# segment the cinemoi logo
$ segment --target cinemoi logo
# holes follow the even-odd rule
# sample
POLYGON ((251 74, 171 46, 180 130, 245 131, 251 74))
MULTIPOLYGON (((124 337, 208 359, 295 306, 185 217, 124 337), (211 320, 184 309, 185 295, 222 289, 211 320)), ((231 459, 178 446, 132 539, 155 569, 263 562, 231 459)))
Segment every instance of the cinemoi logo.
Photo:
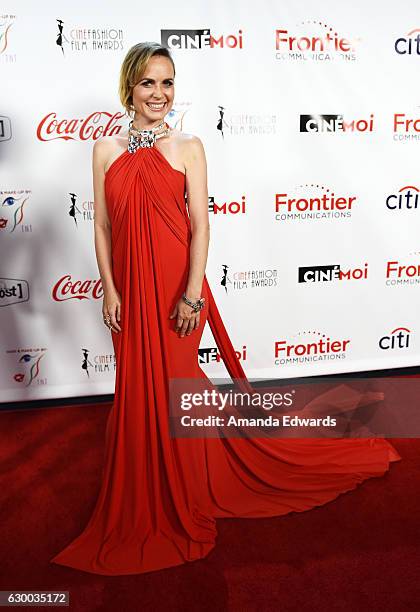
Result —
POLYGON ((400 55, 420 55, 420 29, 416 28, 407 33, 406 35, 396 39, 394 46, 395 52, 400 55))
POLYGON ((351 339, 332 339, 324 333, 314 330, 300 332, 293 337, 296 339, 290 340, 283 339, 274 342, 274 361, 275 365, 280 365, 338 359, 345 359, 351 339))
POLYGON ((72 280, 70 273, 60 278, 53 287, 52 292, 52 296, 53 300, 60 302, 73 299, 83 300, 88 299, 100 299, 103 295, 103 289, 101 279, 89 280, 72 280))
POLYGON ((287 193, 276 193, 274 200, 276 220, 287 221, 297 219, 322 219, 350 217, 357 197, 345 195, 338 196, 329 188, 323 185, 306 184, 298 186, 297 191, 303 193, 293 196, 287 193), (315 192, 314 196, 309 192, 315 192))
POLYGON ((231 49, 236 48, 243 49, 243 33, 240 29, 236 34, 211 34, 210 28, 190 30, 186 29, 161 30, 161 44, 170 49, 186 49, 223 48, 227 48, 231 49))
POLYGON ((49 141, 57 139, 85 141, 88 140, 96 140, 102 136, 119 134, 123 126, 117 124, 125 115, 120 112, 112 114, 104 111, 99 111, 90 114, 86 118, 58 119, 56 113, 52 112, 43 117, 38 125, 36 130, 37 138, 41 141, 49 141))
POLYGON ((411 210, 415 209, 416 210, 420 208, 419 195, 419 189, 414 186, 403 186, 396 194, 392 194, 386 197, 386 207, 391 210, 402 210, 404 209, 411 210))
MULTIPOLYGON (((199 364, 207 364, 212 362, 216 362, 218 363, 222 361, 221 356, 216 348, 210 347, 204 347, 198 349, 198 358, 199 364)), ((241 351, 235 350, 236 356, 238 360, 243 361, 247 361, 247 349, 246 345, 243 345, 241 351)))
POLYGON ((298 283, 311 283, 349 280, 359 280, 368 278, 368 263, 365 263, 363 267, 344 270, 339 264, 325 265, 320 266, 300 267, 298 269, 298 283))
POLYGON ((8 306, 16 303, 28 301, 29 299, 29 286, 28 281, 22 279, 4 278, 0 278, 0 306, 8 306))
POLYGON ((310 114, 311 115, 301 114, 300 117, 300 133, 313 133, 360 132, 374 132, 374 115, 371 113, 368 119, 351 119, 345 120, 343 115, 339 114, 322 115, 310 114))
POLYGON ((216 203, 214 196, 209 197, 209 201, 208 208, 209 212, 215 214, 221 214, 225 215, 229 214, 234 215, 241 214, 245 214, 246 210, 246 202, 244 194, 238 201, 229 201, 216 203))
POLYGON ((379 341, 379 348, 383 350, 405 349, 409 348, 410 336, 411 331, 408 328, 400 327, 395 329, 388 335, 383 336, 379 341))

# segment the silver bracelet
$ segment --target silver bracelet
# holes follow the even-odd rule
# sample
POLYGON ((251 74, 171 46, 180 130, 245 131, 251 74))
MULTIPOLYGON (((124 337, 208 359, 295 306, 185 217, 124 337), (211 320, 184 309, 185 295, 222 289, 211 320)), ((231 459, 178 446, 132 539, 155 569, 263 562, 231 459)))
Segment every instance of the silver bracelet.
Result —
POLYGON ((205 298, 201 297, 195 302, 189 300, 184 292, 182 296, 183 301, 187 304, 193 308, 194 312, 197 312, 204 308, 205 300, 205 298))

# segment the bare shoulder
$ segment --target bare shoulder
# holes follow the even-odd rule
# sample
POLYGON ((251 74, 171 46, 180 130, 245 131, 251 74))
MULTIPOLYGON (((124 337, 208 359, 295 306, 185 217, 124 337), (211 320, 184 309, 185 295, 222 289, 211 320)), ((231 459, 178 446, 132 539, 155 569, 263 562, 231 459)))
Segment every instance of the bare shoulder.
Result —
POLYGON ((127 148, 127 137, 116 135, 111 136, 104 136, 95 141, 92 152, 93 159, 93 163, 105 169, 114 158, 120 154, 123 150, 127 148))
POLYGON ((176 129, 173 129, 174 136, 178 141, 181 145, 188 147, 196 147, 203 146, 202 142, 198 136, 192 134, 186 133, 176 129))
POLYGON ((195 135, 183 132, 179 130, 174 129, 174 138, 182 151, 182 156, 185 160, 190 159, 194 159, 198 157, 203 157, 205 156, 203 143, 199 137, 195 135))

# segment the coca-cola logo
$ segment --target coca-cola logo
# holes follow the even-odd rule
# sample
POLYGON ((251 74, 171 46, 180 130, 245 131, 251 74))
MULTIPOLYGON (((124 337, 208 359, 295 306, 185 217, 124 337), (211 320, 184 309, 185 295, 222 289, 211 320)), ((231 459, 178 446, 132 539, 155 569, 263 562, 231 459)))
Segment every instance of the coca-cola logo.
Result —
POLYGON ((77 280, 73 281, 71 275, 68 274, 60 278, 54 286, 52 292, 52 296, 55 301, 64 301, 72 299, 77 299, 81 300, 88 299, 100 299, 103 295, 103 289, 101 279, 95 280, 77 280))
POLYGON ((46 115, 40 122, 37 128, 37 135, 38 139, 45 142, 56 139, 73 140, 85 141, 90 139, 96 140, 103 136, 111 136, 120 132, 123 126, 117 124, 118 120, 126 116, 122 113, 117 113, 113 114, 104 111, 102 112, 97 111, 82 119, 58 119, 57 114, 53 112, 46 115))

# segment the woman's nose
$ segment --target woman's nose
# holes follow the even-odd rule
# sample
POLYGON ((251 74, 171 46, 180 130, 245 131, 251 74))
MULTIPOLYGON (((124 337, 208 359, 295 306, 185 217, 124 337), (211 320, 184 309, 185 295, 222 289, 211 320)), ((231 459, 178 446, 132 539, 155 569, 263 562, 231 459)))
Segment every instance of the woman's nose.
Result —
POLYGON ((153 93, 153 96, 158 99, 162 97, 162 93, 160 85, 155 85, 153 93))

